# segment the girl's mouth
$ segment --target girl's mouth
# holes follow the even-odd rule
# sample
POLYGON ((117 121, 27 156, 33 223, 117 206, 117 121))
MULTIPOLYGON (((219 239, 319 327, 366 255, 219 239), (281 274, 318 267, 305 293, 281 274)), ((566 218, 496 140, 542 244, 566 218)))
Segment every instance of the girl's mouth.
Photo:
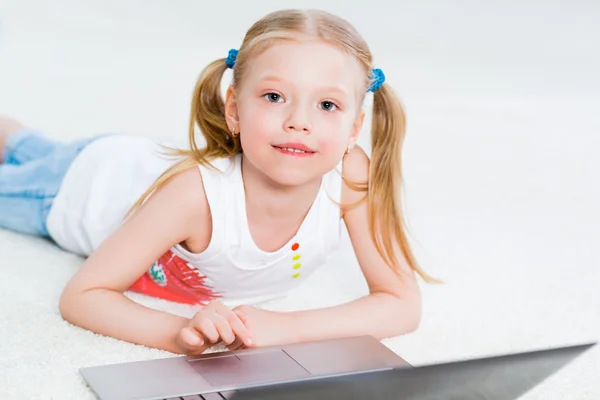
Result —
POLYGON ((273 145, 273 149, 274 148, 281 153, 294 156, 309 156, 317 153, 311 149, 303 144, 299 143, 285 143, 280 145, 273 145))

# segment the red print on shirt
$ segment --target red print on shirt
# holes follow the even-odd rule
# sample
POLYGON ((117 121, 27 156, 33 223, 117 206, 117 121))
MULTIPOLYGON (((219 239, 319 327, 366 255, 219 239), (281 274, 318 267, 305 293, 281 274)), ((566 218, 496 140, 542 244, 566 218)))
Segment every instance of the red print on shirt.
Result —
POLYGON ((205 305, 222 296, 204 282, 207 277, 202 275, 197 269, 193 267, 169 250, 143 275, 128 289, 131 291, 180 303, 205 305))

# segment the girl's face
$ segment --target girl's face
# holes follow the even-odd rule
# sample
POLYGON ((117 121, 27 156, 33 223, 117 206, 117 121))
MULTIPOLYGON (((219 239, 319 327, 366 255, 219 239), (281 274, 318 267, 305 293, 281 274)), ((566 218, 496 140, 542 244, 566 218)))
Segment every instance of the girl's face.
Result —
POLYGON ((244 79, 235 91, 228 90, 226 111, 229 125, 239 132, 244 155, 244 162, 248 162, 277 184, 294 186, 313 181, 334 168, 341 160, 348 146, 352 147, 361 128, 364 114, 360 103, 363 97, 362 71, 358 62, 335 47, 326 43, 316 41, 304 42, 280 41, 249 61, 244 79))

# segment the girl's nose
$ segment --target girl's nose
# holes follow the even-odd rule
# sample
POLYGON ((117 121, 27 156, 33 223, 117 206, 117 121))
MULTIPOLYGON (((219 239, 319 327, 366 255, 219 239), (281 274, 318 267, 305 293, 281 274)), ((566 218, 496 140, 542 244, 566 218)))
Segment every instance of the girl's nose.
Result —
POLYGON ((298 131, 308 133, 310 133, 311 129, 312 129, 308 112, 304 106, 298 105, 292 108, 290 114, 288 118, 285 122, 285 130, 289 132, 290 131, 298 131))

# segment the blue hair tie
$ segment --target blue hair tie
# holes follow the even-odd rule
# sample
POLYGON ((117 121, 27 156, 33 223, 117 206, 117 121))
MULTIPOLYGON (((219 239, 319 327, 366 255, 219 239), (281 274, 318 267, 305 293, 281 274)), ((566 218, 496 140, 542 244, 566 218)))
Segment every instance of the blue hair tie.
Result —
POLYGON ((228 68, 233 68, 235 64, 238 52, 238 50, 234 49, 230 49, 232 50, 229 50, 228 56, 225 61, 226 64, 228 68))
POLYGON ((385 81, 385 75, 381 69, 372 69, 372 82, 370 88, 369 86, 369 90, 370 92, 374 92, 377 90, 382 86, 385 81))

